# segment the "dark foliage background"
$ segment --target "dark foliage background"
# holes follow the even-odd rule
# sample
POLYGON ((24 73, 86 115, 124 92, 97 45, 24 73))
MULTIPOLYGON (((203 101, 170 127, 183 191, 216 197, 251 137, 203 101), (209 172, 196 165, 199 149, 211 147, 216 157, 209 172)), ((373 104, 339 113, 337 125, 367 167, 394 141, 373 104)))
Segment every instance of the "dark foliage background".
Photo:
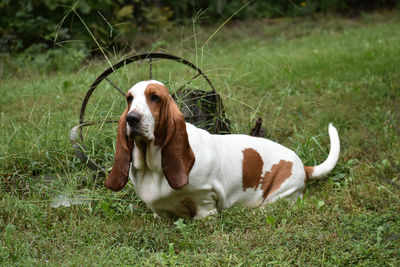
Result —
POLYGON ((236 0, 221 0, 217 1, 211 0, 108 0, 101 1, 91 0, 26 0, 22 1, 0 0, 0 52, 12 54, 23 51, 33 54, 44 51, 48 48, 60 45, 67 41, 75 43, 75 49, 85 52, 95 50, 98 46, 94 41, 94 37, 103 48, 121 44, 136 37, 138 33, 147 32, 154 32, 162 28, 167 29, 175 24, 191 23, 193 18, 202 13, 198 22, 205 24, 219 23, 227 19, 244 5, 248 5, 236 15, 235 19, 242 20, 256 18, 268 18, 286 16, 304 16, 316 13, 336 12, 346 15, 354 16, 361 12, 379 8, 394 8, 399 6, 397 0, 372 0, 368 1, 358 0, 266 0, 262 1, 236 0), (92 32, 93 36, 89 33, 88 28, 92 32))

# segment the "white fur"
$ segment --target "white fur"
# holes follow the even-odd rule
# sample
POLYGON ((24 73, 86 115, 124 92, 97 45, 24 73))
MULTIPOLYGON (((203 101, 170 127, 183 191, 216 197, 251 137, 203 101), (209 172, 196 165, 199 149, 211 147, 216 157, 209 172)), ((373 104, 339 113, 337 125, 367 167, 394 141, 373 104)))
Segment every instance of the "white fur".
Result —
MULTIPOLYGON (((146 101, 145 94, 144 95, 145 90, 149 84, 158 84, 163 85, 162 83, 154 80, 148 81, 142 81, 134 85, 128 92, 134 97, 130 108, 129 112, 134 111, 138 112, 142 115, 141 128, 143 134, 145 139, 150 140, 154 139, 154 133, 155 121, 151 113, 146 101)), ((131 131, 131 127, 127 123, 127 128, 128 132, 131 131)))
MULTIPOLYGON (((188 214, 180 214, 179 206, 182 201, 189 199, 195 203, 197 212, 194 218, 202 218, 215 213, 220 210, 239 204, 250 207, 257 207, 284 197, 294 200, 302 196, 305 186, 306 174, 301 160, 293 151, 275 142, 262 138, 251 137, 246 135, 213 135, 202 129, 198 128, 191 124, 185 123, 190 145, 195 155, 195 162, 189 174, 189 184, 178 190, 172 189, 164 176, 161 165, 161 148, 154 145, 154 119, 151 114, 144 95, 144 91, 149 83, 153 83, 157 81, 146 81, 134 85, 129 91, 134 97, 130 110, 140 111, 144 117, 143 125, 147 130, 146 142, 140 143, 146 146, 146 155, 136 145, 133 151, 133 160, 130 170, 130 178, 134 184, 137 194, 152 210, 156 216, 171 215, 186 217, 188 214), (282 160, 293 162, 291 176, 283 182, 279 188, 264 200, 263 193, 259 186, 257 190, 250 188, 243 190, 242 174, 243 151, 248 148, 252 148, 260 154, 264 163, 262 173, 269 171, 273 165, 282 160)), ((340 147, 338 135, 336 130, 330 123, 329 129, 331 148, 327 161, 316 167, 312 177, 318 177, 331 171, 338 160, 340 147)))
POLYGON ((328 130, 330 139, 330 153, 329 151, 328 157, 323 163, 319 165, 314 167, 314 171, 313 172, 309 178, 314 179, 321 178, 328 174, 333 169, 337 162, 339 158, 340 148, 340 143, 338 133, 335 127, 330 122, 328 130))

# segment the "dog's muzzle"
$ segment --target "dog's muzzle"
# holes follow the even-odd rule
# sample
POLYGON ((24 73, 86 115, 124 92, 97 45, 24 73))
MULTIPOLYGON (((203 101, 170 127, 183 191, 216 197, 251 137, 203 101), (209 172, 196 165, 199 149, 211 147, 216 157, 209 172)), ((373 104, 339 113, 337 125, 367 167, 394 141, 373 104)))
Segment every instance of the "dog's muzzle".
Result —
POLYGON ((142 119, 142 115, 140 113, 136 112, 129 112, 126 117, 126 121, 129 127, 128 126, 128 131, 127 133, 129 137, 129 138, 133 139, 135 135, 136 136, 141 136, 143 135, 143 131, 141 128, 140 123, 142 119))
POLYGON ((137 112, 129 112, 126 117, 126 120, 129 125, 129 126, 134 127, 136 127, 139 122, 141 121, 142 117, 142 115, 137 112))

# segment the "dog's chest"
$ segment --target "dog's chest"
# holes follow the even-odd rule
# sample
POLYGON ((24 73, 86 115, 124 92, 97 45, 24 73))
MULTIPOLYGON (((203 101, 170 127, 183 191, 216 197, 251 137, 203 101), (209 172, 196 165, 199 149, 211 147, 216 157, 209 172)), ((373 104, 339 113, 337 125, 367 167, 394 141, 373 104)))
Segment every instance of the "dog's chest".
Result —
POLYGON ((161 216, 170 215, 179 217, 192 218, 197 214, 197 206, 192 194, 188 193, 186 189, 177 190, 173 190, 168 184, 162 174, 155 173, 155 172, 139 170, 133 172, 135 175, 131 177, 134 184, 137 195, 147 206, 153 210, 153 212, 161 216))
POLYGON ((194 217, 198 211, 195 202, 185 189, 177 190, 173 190, 169 185, 163 173, 161 163, 161 157, 160 148, 152 146, 147 146, 139 145, 138 149, 134 149, 133 154, 133 163, 130 172, 130 177, 135 187, 136 192, 139 198, 144 202, 156 213, 160 215, 165 215, 167 214, 182 217, 194 217))
POLYGON ((165 179, 162 173, 155 172, 147 168, 139 169, 134 168, 136 167, 131 168, 131 173, 130 177, 135 187, 135 190, 139 198, 143 200, 146 204, 150 204, 157 201, 161 198, 166 197, 164 196, 169 195, 171 190, 165 187, 165 179))
POLYGON ((186 218, 193 218, 197 215, 215 209, 217 196, 209 184, 189 184, 179 190, 175 190, 170 187, 162 172, 160 174, 147 169, 138 170, 131 168, 131 173, 130 177, 135 187, 136 194, 154 213, 160 216, 171 216, 186 218))

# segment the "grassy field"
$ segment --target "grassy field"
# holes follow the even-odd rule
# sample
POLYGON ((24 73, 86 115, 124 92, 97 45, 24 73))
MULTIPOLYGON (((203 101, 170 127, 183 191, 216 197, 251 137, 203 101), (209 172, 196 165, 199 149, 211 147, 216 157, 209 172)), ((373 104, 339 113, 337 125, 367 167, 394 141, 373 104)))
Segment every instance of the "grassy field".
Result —
MULTIPOLYGON (((92 172, 76 159, 69 142, 69 130, 77 124, 80 106, 86 91, 94 80, 107 66, 106 62, 92 61, 75 72, 40 73, 40 66, 30 66, 29 62, 14 74, 4 75, 0 85, 0 265, 56 266, 69 265, 150 265, 237 266, 294 265, 307 266, 330 265, 399 266, 400 262, 400 15, 396 13, 371 14, 352 19, 333 17, 306 19, 283 19, 237 23, 225 27, 209 40, 214 29, 200 27, 177 29, 173 34, 165 34, 158 40, 159 50, 182 56, 200 66, 209 76, 222 96, 234 132, 248 133, 256 117, 262 117, 270 138, 296 151, 306 165, 318 164, 326 158, 329 147, 327 127, 330 121, 338 128, 342 146, 340 162, 327 179, 310 182, 303 199, 293 205, 280 201, 260 209, 232 208, 209 220, 200 221, 153 219, 152 213, 136 196, 132 185, 117 193, 106 190, 100 181, 94 181, 92 172), (69 197, 81 202, 75 206, 54 208, 54 202, 61 196, 69 197)), ((84 131, 88 154, 107 170, 111 167, 116 125, 98 125, 84 131)), ((87 116, 93 120, 117 118, 124 107, 124 100, 107 84, 101 84, 88 107, 87 116)), ((154 70, 154 76, 174 88, 193 75, 183 67, 160 61, 160 66, 154 70)), ((146 78, 147 67, 135 63, 110 77, 124 90, 137 81, 146 78)), ((197 81, 192 86, 204 88, 204 81, 197 81)), ((110 55, 112 63, 118 61, 119 57, 110 55)))

